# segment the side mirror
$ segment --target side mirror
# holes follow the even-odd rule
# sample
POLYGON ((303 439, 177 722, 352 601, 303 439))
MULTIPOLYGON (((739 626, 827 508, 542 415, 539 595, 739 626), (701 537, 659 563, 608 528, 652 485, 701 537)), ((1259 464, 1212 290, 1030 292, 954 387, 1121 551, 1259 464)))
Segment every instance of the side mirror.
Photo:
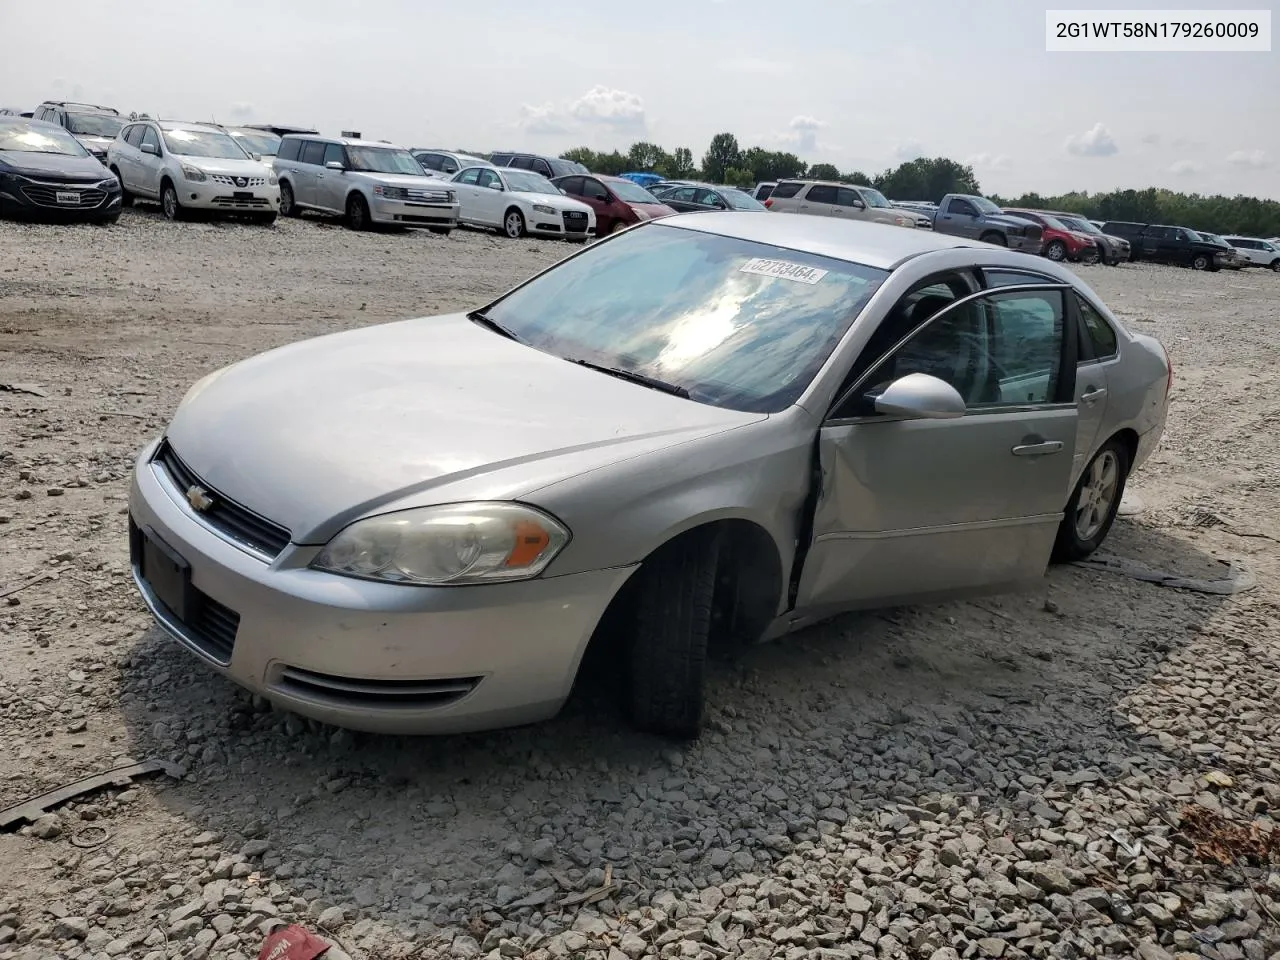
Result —
POLYGON ((863 210, 866 208, 866 204, 861 200, 855 199, 852 206, 856 209, 863 210))
POLYGON ((487 185, 489 189, 500 191, 504 189, 500 181, 494 180, 495 181, 490 181, 487 185))
POLYGON ((913 373, 894 380, 879 396, 874 397, 874 409, 879 413, 902 416, 913 419, 948 419, 962 417, 966 411, 965 401, 954 387, 939 378, 924 373, 913 373))
POLYGON ((140 147, 141 152, 153 156, 158 156, 159 152, 156 145, 149 143, 143 143, 140 147))
POLYGON ((324 164, 326 169, 338 172, 345 172, 345 167, 343 163, 339 161, 329 161, 324 164))
POLYGON ((263 158, 261 153, 254 152, 250 154, 251 158, 255 161, 261 162, 263 158))

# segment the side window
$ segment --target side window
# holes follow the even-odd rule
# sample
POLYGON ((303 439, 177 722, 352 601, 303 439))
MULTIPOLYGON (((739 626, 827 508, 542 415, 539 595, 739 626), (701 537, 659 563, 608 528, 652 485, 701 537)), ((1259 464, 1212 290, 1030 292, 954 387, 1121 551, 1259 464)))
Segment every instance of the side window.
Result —
POLYGON ((497 166, 512 166, 513 156, 505 153, 495 153, 490 155, 490 162, 497 166))
POLYGON ((149 144, 155 147, 157 154, 160 152, 160 145, 159 138, 154 128, 145 125, 139 146, 144 146, 149 144))
POLYGON ((294 139, 286 138, 281 141, 280 148, 277 155, 278 159, 289 161, 296 161, 298 158, 301 141, 294 139))
POLYGON ((518 155, 513 157, 508 165, 513 168, 528 170, 533 170, 533 162, 532 158, 527 156, 518 155))
POLYGON ((845 207, 857 208, 865 206, 860 195, 855 190, 844 188, 838 188, 837 193, 836 204, 845 207))
POLYGON ((694 202, 702 205, 723 209, 727 209, 727 203, 714 191, 705 188, 698 191, 694 198, 694 202))
POLYGON ((1111 326, 1087 301, 1077 296, 1076 299, 1082 324, 1086 331, 1092 345, 1093 355, 1099 359, 1108 359, 1117 355, 1117 335, 1111 326))
POLYGON ((815 184, 810 187, 805 197, 806 201, 815 203, 836 204, 838 195, 837 188, 831 185, 815 184))
POLYGON ((341 144, 330 143, 325 145, 322 161, 325 164, 336 161, 346 166, 346 162, 344 150, 341 144))
POLYGON ((756 199, 762 202, 772 196, 776 188, 766 185, 760 185, 754 194, 756 199))
POLYGON ((956 198, 949 201, 947 212, 953 215, 977 216, 977 211, 973 204, 964 199, 956 198))
POLYGON ((996 287, 1022 284, 1051 283, 1058 283, 1055 279, 1039 274, 1027 272, 996 270, 984 270, 984 276, 987 287, 996 287))
POLYGON ((134 124, 128 127, 125 136, 125 141, 134 147, 140 146, 145 128, 141 125, 134 124))
POLYGON ((472 185, 476 185, 480 173, 483 168, 476 167, 466 169, 460 176, 457 177, 457 181, 464 184, 472 185))
POLYGON ((546 161, 539 158, 533 158, 531 170, 532 169, 536 172, 541 174, 545 177, 549 178, 554 175, 549 164, 546 161))
POLYGON ((478 172, 478 177, 476 182, 478 186, 488 188, 495 184, 501 187, 501 182, 498 176, 492 169, 482 168, 478 172))
POLYGON ((319 141, 310 141, 305 141, 300 151, 300 162, 312 165, 320 165, 323 159, 325 144, 319 141))
POLYGON ((671 192, 668 196, 672 200, 680 202, 693 202, 698 189, 690 187, 681 187, 671 192))
POLYGON ((607 190, 597 180, 586 178, 579 178, 582 185, 582 194, 587 198, 603 202, 608 200, 609 195, 607 190))
POLYGON ((789 199, 794 197, 799 193, 803 186, 801 182, 792 181, 780 183, 773 190, 771 196, 775 199, 789 199))
POLYGON ((451 174, 456 173, 459 168, 458 163, 451 157, 443 156, 438 158, 437 163, 439 164, 434 168, 443 172, 451 174))
POLYGON ((580 196, 584 195, 584 181, 582 177, 570 176, 559 181, 555 184, 567 194, 573 196, 580 196))

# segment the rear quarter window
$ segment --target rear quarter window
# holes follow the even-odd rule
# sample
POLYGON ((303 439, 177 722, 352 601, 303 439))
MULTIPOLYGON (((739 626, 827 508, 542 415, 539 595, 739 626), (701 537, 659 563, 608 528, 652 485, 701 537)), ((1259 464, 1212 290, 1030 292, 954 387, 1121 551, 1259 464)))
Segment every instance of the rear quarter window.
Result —
POLYGON ((800 182, 785 182, 777 185, 772 191, 770 195, 773 199, 789 199, 795 197, 805 185, 800 182))
POLYGON ((294 139, 287 139, 282 139, 277 156, 278 160, 297 161, 301 141, 294 139))

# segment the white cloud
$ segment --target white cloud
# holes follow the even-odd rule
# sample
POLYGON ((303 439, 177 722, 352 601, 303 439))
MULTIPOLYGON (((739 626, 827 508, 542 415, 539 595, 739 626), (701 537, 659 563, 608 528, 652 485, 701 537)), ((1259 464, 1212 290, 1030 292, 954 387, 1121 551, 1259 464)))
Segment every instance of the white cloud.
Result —
POLYGON ((1065 148, 1068 153, 1079 156, 1109 156, 1118 153, 1119 149, 1109 129, 1103 123, 1098 122, 1089 130, 1082 134, 1069 136, 1065 143, 1065 148))
POLYGON ((644 100, 635 94, 601 85, 597 85, 569 106, 569 112, 573 117, 586 123, 600 124, 643 130, 646 125, 644 100))
POLYGON ((1201 164, 1187 160, 1181 160, 1172 164, 1169 168, 1169 172, 1175 175, 1182 176, 1192 176, 1202 173, 1204 168, 1201 164))
POLYGON ((523 104, 520 109, 520 117, 516 125, 530 134, 539 135, 553 135, 567 133, 570 126, 554 103, 547 103, 539 106, 523 104))
POLYGON ((1271 162, 1264 151, 1260 149, 1246 151, 1242 150, 1231 153, 1225 160, 1229 163, 1236 166, 1260 169, 1270 166, 1271 162))
POLYGON ((979 169, 994 171, 1004 171, 1009 169, 1011 165, 1011 160, 1007 155, 982 152, 971 156, 965 161, 967 165, 979 169))
POLYGON ((923 157, 926 154, 922 144, 914 140, 906 140, 899 143, 894 147, 893 152, 894 157, 902 162, 906 162, 923 157))
POLYGON ((830 125, 826 122, 810 115, 797 115, 789 122, 787 131, 773 133, 771 138, 781 145, 786 146, 801 155, 810 155, 820 150, 831 152, 831 145, 820 143, 817 133, 830 125))

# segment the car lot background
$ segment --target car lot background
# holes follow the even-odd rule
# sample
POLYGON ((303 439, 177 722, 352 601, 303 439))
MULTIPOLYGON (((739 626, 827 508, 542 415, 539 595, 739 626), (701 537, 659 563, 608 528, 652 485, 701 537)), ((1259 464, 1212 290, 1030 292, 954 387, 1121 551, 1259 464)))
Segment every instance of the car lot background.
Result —
POLYGON ((1114 956, 1161 936, 1171 952, 1209 924, 1268 956, 1280 943, 1263 903, 1280 915, 1280 879, 1203 865, 1169 826, 1191 798, 1249 818, 1280 805, 1280 636, 1279 539, 1280 304, 1269 272, 1209 275, 1146 264, 1076 268, 1125 322, 1164 341, 1175 364, 1175 395, 1163 447, 1130 484, 1146 510, 1118 521, 1106 552, 1192 577, 1221 578, 1221 559, 1238 560, 1259 578, 1256 590, 1231 597, 1180 591, 1076 567, 1056 568, 1033 594, 845 617, 714 668, 708 734, 682 750, 629 731, 601 673, 590 673, 562 718, 536 728, 430 741, 376 738, 321 728, 253 702, 158 634, 129 581, 125 532, 126 481, 136 449, 161 430, 190 383, 219 366, 293 340, 360 325, 475 306, 574 250, 553 241, 509 241, 486 234, 354 234, 330 223, 281 221, 272 232, 228 222, 174 224, 147 210, 126 212, 114 230, 0 223, 0 383, 36 383, 48 396, 0 390, 0 593, 43 576, 0 602, 0 806, 115 764, 119 757, 181 759, 190 773, 180 785, 158 780, 68 805, 46 831, 0 837, 0 956, 49 956, 64 938, 87 955, 256 957, 261 921, 272 913, 332 929, 357 956, 403 956, 428 948, 466 957, 514 936, 507 955, 561 956, 611 945, 630 956, 659 941, 685 956, 770 955, 775 947, 915 955, 1007 933, 1006 957, 1071 941, 1114 956), (1117 890, 1135 913, 1118 925, 1096 908, 1099 889, 1117 890), (604 885, 606 864, 618 888, 586 908, 560 901, 604 885), (88 851, 69 843, 91 824, 107 828, 107 842, 88 851), (1120 827, 1144 843, 1135 859, 1111 835, 1120 827), (1210 786, 1208 771, 1226 772, 1230 786, 1210 786), (990 923, 973 905, 990 901, 990 923))

